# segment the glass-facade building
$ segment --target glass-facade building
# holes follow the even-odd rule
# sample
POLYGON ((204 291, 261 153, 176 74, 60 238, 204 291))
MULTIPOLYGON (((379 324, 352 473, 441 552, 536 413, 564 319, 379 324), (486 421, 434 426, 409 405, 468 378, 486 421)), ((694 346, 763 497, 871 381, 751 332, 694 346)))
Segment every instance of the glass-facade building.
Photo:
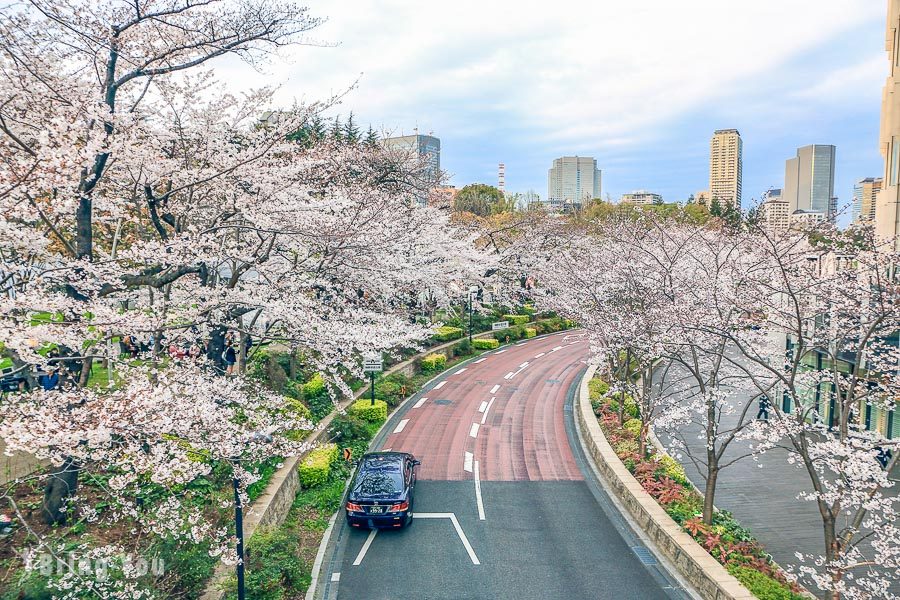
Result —
POLYGON ((804 146, 798 149, 797 156, 786 161, 785 176, 785 186, 783 192, 783 199, 789 202, 790 212, 800 211, 821 213, 829 219, 833 219, 835 215, 834 180, 836 147, 832 145, 817 145, 804 146))

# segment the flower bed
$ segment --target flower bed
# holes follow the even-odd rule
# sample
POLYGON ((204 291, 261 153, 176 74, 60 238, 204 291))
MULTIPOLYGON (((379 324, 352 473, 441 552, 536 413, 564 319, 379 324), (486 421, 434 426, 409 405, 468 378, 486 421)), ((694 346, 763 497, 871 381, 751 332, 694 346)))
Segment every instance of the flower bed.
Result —
POLYGON ((591 404, 605 437, 623 463, 641 485, 674 520, 748 589, 761 600, 801 600, 800 588, 788 580, 757 540, 726 511, 715 511, 712 525, 706 525, 701 520, 703 498, 689 482, 681 465, 672 458, 651 448, 646 456, 640 456, 638 438, 641 422, 633 416, 622 425, 619 421, 617 398, 605 395, 610 387, 600 379, 589 382, 591 404))

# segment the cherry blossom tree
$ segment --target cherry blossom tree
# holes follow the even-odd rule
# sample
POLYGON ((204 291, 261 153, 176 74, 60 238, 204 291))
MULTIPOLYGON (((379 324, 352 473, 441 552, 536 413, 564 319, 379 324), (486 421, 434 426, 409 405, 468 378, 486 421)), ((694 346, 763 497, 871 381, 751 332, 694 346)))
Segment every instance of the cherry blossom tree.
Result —
MULTIPOLYGON (((47 519, 58 522, 76 507, 83 515, 91 510, 74 496, 78 472, 102 470, 113 475, 106 489, 115 508, 104 519, 134 519, 141 527, 214 541, 214 552, 226 554, 227 536, 184 508, 174 490, 227 460, 245 487, 256 477, 243 466, 271 457, 295 455, 306 447, 292 433, 312 426, 286 411, 284 402, 240 375, 221 377, 221 357, 227 336, 238 335, 241 361, 250 335, 256 345, 274 341, 297 349, 329 379, 335 397, 347 392, 346 375, 360 375, 360 355, 415 345, 432 333, 412 317, 421 294, 445 303, 482 278, 493 262, 475 248, 473 233, 454 227, 445 211, 414 206, 434 177, 420 160, 401 160, 377 147, 320 140, 300 144, 296 134, 336 101, 285 108, 275 105, 271 88, 236 96, 228 93, 202 65, 229 53, 254 63, 284 44, 300 42, 320 22, 292 3, 252 0, 238 3, 188 0, 142 0, 134 3, 32 0, 18 11, 0 15, 0 340, 20 373, 52 363, 81 367, 81 376, 60 389, 9 395, 0 409, 0 433, 10 451, 24 451, 49 461, 47 519), (117 363, 117 375, 109 387, 86 387, 94 359, 117 363), (154 340, 138 361, 119 361, 116 339, 154 340), (133 500, 150 483, 173 492, 148 513, 133 500), (167 358, 163 340, 181 347, 206 347, 206 361, 167 358)), ((15 508, 11 488, 2 497, 15 508)))
POLYGON ((790 460, 801 463, 809 477, 809 490, 801 498, 817 503, 824 532, 822 555, 797 557, 805 562, 798 570, 832 598, 892 597, 888 588, 900 575, 900 545, 897 526, 897 498, 888 475, 899 455, 896 444, 870 428, 869 415, 894 409, 898 393, 897 366, 900 354, 896 338, 899 329, 895 272, 898 257, 892 240, 878 240, 870 227, 853 227, 843 232, 826 225, 811 231, 778 235, 756 230, 757 249, 764 255, 770 268, 760 271, 739 301, 746 311, 755 313, 769 335, 748 338, 735 331, 720 330, 740 351, 740 360, 734 361, 761 392, 775 386, 772 423, 749 428, 744 434, 761 449, 781 445, 790 450, 790 460))

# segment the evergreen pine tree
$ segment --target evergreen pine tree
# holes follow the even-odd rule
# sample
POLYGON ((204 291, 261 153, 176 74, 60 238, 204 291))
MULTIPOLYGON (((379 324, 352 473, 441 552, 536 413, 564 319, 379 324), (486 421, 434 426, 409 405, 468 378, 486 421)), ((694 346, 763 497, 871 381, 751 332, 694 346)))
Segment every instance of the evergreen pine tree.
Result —
POLYGON ((331 137, 335 142, 340 142, 344 139, 342 126, 340 122, 340 117, 339 115, 334 118, 333 126, 331 130, 331 137))
POLYGON ((378 136, 375 132, 370 124, 364 140, 364 144, 368 147, 373 148, 377 146, 379 142, 378 136))
POLYGON ((314 139, 317 142, 326 138, 326 129, 322 118, 317 114, 312 117, 310 124, 310 137, 314 139))
POLYGON ((345 141, 351 144, 355 144, 359 142, 361 137, 359 128, 354 122, 353 114, 351 110, 349 118, 343 129, 345 141))

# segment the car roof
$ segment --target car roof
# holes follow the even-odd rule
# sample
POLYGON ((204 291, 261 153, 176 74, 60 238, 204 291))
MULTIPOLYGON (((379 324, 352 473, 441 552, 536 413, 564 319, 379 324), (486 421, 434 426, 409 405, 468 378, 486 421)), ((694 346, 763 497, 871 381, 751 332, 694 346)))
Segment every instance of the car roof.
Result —
POLYGON ((399 465, 404 458, 413 456, 408 453, 402 452, 395 452, 387 451, 385 452, 376 452, 366 453, 362 458, 361 463, 374 466, 379 465, 385 466, 394 464, 399 465))

